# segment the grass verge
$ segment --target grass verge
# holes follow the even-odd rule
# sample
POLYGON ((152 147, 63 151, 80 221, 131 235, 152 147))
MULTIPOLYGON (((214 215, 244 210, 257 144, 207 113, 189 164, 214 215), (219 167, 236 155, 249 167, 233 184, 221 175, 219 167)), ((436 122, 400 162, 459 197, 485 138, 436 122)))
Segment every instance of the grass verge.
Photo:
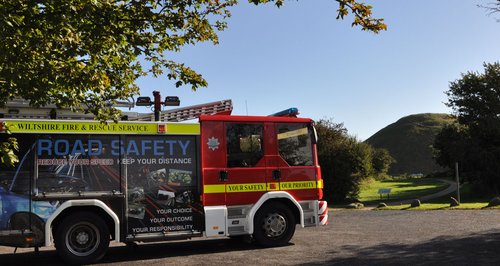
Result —
POLYGON ((500 206, 494 207, 487 207, 488 203, 482 202, 478 202, 474 203, 463 203, 456 207, 450 207, 450 204, 440 203, 424 203, 418 207, 410 207, 410 204, 403 205, 391 206, 381 208, 377 208, 374 210, 412 210, 416 211, 437 210, 461 210, 484 209, 500 209, 500 206))
POLYGON ((460 192, 461 190, 461 205, 454 207, 450 207, 450 197, 458 198, 456 192, 453 192, 445 196, 430 200, 423 203, 418 207, 412 207, 408 204, 391 206, 380 208, 375 209, 378 210, 413 210, 417 211, 422 210, 455 210, 486 209, 500 209, 500 206, 492 207, 487 207, 489 202, 495 195, 490 193, 485 192, 485 188, 480 186, 467 183, 461 185, 460 192))
POLYGON ((372 180, 364 184, 363 185, 358 199, 366 205, 375 205, 382 201, 388 203, 396 201, 418 198, 418 197, 435 193, 447 188, 448 184, 436 179, 424 178, 409 178, 407 179, 401 179, 378 181, 372 180), (382 188, 390 188, 391 192, 388 199, 384 194, 382 200, 378 192, 382 188))

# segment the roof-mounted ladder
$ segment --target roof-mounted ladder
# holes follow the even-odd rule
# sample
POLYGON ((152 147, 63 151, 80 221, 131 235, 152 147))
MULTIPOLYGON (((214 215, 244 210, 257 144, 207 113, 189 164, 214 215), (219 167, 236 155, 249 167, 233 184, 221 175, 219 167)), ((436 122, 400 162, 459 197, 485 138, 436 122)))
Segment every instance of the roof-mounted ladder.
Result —
MULTIPOLYGON (((161 112, 161 120, 167 122, 179 122, 187 120, 195 119, 202 115, 230 115, 232 111, 232 100, 224 100, 213 102, 185 107, 183 107, 161 112)), ((129 121, 154 121, 154 114, 152 113, 150 114, 141 114, 136 117, 129 117, 129 121)))

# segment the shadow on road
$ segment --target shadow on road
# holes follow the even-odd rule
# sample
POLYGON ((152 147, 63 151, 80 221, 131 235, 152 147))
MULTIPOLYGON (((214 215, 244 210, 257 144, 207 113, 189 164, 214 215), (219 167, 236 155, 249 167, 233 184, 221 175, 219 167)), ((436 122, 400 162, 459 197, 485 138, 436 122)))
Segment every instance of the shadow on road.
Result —
POLYGON ((338 257, 334 254, 329 255, 333 258, 324 265, 441 265, 500 265, 500 233, 496 230, 462 237, 438 237, 426 242, 411 244, 404 244, 400 245, 394 244, 384 244, 381 238, 381 244, 369 247, 349 246, 343 246, 344 251, 352 254, 351 256, 343 257, 338 257))
POLYGON ((110 248, 107 254, 100 262, 103 263, 107 263, 129 261, 139 261, 153 259, 175 258, 193 255, 197 255, 221 253, 235 251, 247 251, 261 248, 258 246, 244 242, 239 239, 214 239, 212 240, 202 240, 179 242, 168 242, 149 244, 141 244, 135 247, 118 247, 110 248))
MULTIPOLYGON (((451 237, 441 236, 428 241, 409 244, 384 243, 384 239, 380 239, 380 243, 372 246, 361 245, 344 245, 330 248, 321 256, 329 258, 323 263, 312 263, 318 265, 463 265, 500 265, 500 231, 493 230, 459 237, 451 237)), ((238 251, 244 251, 238 255, 231 254, 238 257, 253 256, 260 257, 260 252, 257 246, 230 239, 216 239, 214 240, 206 240, 142 244, 137 247, 116 246, 110 248, 107 254, 99 263, 115 263, 119 264, 123 262, 145 264, 148 260, 169 259, 167 261, 174 263, 182 258, 194 255, 207 255, 207 264, 214 264, 213 257, 219 257, 218 262, 227 253, 238 251)), ((11 254, 0 255, 0 265, 64 265, 54 251, 43 251, 38 255, 33 253, 11 254)), ((312 265, 304 260, 299 260, 294 263, 284 260, 290 264, 312 265)), ((279 252, 292 252, 285 247, 279 252)), ((266 265, 264 258, 261 265, 266 265)), ((203 260, 198 262, 203 265, 203 260)))
MULTIPOLYGON (((209 254, 260 249, 258 246, 244 242, 240 239, 214 239, 210 240, 189 241, 181 242, 144 243, 135 246, 120 246, 110 247, 105 257, 98 263, 115 263, 129 261, 140 261, 154 259, 174 258, 192 255, 209 254)), ((52 250, 50 251, 42 251, 37 254, 33 252, 29 253, 7 254, 0 255, 0 265, 66 265, 59 258, 56 252, 52 250)))

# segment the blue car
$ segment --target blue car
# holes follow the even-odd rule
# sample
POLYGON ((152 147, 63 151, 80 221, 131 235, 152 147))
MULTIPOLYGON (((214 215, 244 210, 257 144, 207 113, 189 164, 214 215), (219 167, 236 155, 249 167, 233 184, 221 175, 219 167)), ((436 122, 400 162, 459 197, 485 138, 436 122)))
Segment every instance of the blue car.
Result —
POLYGON ((47 220, 55 211, 59 202, 39 201, 31 200, 30 196, 32 189, 32 173, 28 170, 33 156, 29 156, 33 148, 27 150, 16 168, 4 169, 0 172, 0 245, 15 246, 23 247, 30 246, 39 246, 43 245, 44 237, 43 233, 44 229, 44 225, 47 220), (33 241, 26 243, 26 237, 32 237, 33 241))

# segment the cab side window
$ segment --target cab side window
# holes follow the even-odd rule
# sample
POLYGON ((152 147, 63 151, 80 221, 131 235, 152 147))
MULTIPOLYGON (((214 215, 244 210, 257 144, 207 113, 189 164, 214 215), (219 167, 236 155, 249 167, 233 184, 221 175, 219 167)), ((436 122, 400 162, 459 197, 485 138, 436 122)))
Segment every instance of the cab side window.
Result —
POLYGON ((227 167, 251 167, 256 165, 263 156, 263 124, 227 124, 226 127, 227 160, 227 167))
POLYGON ((312 166, 313 164, 312 131, 308 124, 291 124, 278 124, 278 133, 277 137, 278 141, 278 147, 280 156, 291 166, 312 166))

